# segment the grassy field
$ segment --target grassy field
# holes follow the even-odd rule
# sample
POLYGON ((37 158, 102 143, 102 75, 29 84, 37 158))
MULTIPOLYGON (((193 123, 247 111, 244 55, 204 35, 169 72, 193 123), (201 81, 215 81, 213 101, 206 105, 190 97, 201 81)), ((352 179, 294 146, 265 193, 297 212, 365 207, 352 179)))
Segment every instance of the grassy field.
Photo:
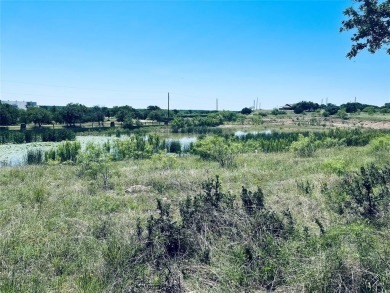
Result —
MULTIPOLYGON (((385 142, 378 150, 373 143, 360 147, 335 146, 317 149, 309 156, 300 156, 291 151, 268 153, 257 151, 237 152, 232 167, 224 168, 217 161, 200 159, 198 155, 188 154, 180 156, 162 153, 147 159, 117 161, 104 163, 96 173, 87 172, 78 164, 69 163, 0 168, 0 292, 253 292, 272 291, 345 292, 349 291, 380 292, 390 291, 390 278, 389 173, 390 152, 385 142), (377 212, 367 213, 367 202, 360 198, 362 204, 343 189, 348 184, 362 188, 369 183, 377 212), (383 182, 362 175, 360 167, 364 166, 368 171, 372 164, 378 167, 369 174, 381 174, 383 182), (352 179, 361 176, 364 180, 358 183, 352 179), (218 175, 221 187, 215 181, 218 175)), ((268 129, 269 125, 262 125, 260 129, 268 129)))
MULTIPOLYGON (((217 162, 202 160, 193 155, 180 156, 164 155, 150 159, 111 162, 105 180, 99 176, 92 177, 82 173, 78 165, 66 164, 50 166, 46 165, 0 168, 0 292, 134 292, 157 291, 184 292, 291 291, 358 291, 372 288, 372 292, 389 290, 389 260, 390 250, 388 214, 375 221, 346 212, 339 214, 336 203, 341 199, 332 193, 344 172, 355 171, 372 163, 380 167, 390 160, 390 153, 386 151, 379 154, 370 146, 360 147, 337 147, 317 150, 312 157, 299 157, 288 151, 279 153, 243 153, 236 155, 234 168, 221 168, 217 162), (227 221, 215 231, 209 230, 210 235, 201 234, 205 239, 197 249, 207 251, 207 260, 199 256, 205 251, 170 256, 166 250, 155 250, 160 260, 146 254, 145 235, 151 215, 159 221, 151 222, 158 227, 163 219, 173 227, 184 221, 179 211, 186 197, 206 193, 202 183, 219 175, 222 193, 235 200, 231 209, 209 211, 209 215, 215 213, 227 221), (284 231, 287 226, 286 219, 292 219, 293 231, 288 236, 279 237, 266 230, 258 240, 252 239, 251 232, 243 233, 249 226, 241 220, 234 221, 235 213, 243 210, 243 204, 240 200, 243 186, 252 192, 260 187, 264 196, 264 205, 285 224, 278 228, 284 231), (161 217, 163 208, 157 209, 156 198, 164 206, 171 205, 169 218, 161 217), (266 245, 260 246, 255 241, 266 241, 266 245), (137 257, 145 256, 144 261, 136 261, 137 257), (291 218, 282 218, 288 212, 291 218), (141 237, 135 232, 142 229, 141 237)), ((156 243, 165 243, 165 234, 154 234, 156 243)), ((243 219, 249 216, 242 212, 243 219)))

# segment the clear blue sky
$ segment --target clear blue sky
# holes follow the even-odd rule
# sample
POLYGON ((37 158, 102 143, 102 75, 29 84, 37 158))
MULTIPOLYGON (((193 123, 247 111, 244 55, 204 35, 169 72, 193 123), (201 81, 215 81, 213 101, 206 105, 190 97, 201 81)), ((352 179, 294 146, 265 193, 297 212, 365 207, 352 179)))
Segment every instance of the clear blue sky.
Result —
POLYGON ((171 97, 171 108, 182 109, 215 109, 216 98, 219 102, 219 109, 239 110, 252 105, 257 96, 262 108, 269 109, 289 103, 305 100, 341 104, 355 99, 359 102, 380 105, 390 101, 390 56, 385 54, 384 50, 375 54, 362 53, 350 61, 345 56, 351 46, 350 33, 338 33, 343 17, 342 10, 354 4, 350 1, 120 1, 0 1, 1 17, 1 71, 0 100, 31 100, 43 105, 64 105, 71 102, 76 102, 91 106, 95 105, 110 106, 127 104, 139 109, 154 104, 166 109, 167 91, 171 97))

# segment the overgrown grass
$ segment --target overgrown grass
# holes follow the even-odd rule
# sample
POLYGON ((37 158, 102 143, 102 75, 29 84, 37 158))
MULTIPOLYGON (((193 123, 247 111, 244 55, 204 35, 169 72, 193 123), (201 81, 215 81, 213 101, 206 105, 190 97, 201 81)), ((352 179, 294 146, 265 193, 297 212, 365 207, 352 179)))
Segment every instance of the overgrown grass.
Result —
MULTIPOLYGON (((388 218, 368 219, 343 206, 344 214, 338 207, 345 196, 345 190, 337 190, 346 173, 359 174, 361 166, 367 167, 374 163, 380 169, 390 160, 390 153, 384 152, 377 157, 372 145, 362 146, 318 148, 310 157, 297 157, 289 152, 271 153, 249 151, 235 154, 235 168, 222 168, 217 161, 202 160, 193 155, 181 157, 159 153, 144 159, 129 158, 122 161, 109 161, 108 184, 104 187, 103 176, 92 166, 74 165, 40 165, 0 168, 0 292, 132 292, 157 291, 234 292, 275 290, 280 292, 293 291, 353 291, 377 292, 390 290, 389 277, 390 233, 388 218), (286 237, 268 235, 270 223, 278 223, 279 218, 285 226, 273 229, 275 233, 289 227, 293 223, 293 228, 286 237), (218 174, 221 185, 218 189, 221 195, 216 196, 215 185, 203 185, 218 174), (269 213, 266 218, 254 216, 264 206, 269 213), (130 192, 131 186, 142 186, 146 188, 130 192), (154 254, 149 251, 151 240, 154 244, 154 254), (262 193, 256 193, 259 186, 262 193), (149 236, 148 227, 153 231, 149 236), (217 199, 224 204, 216 204, 217 199)), ((90 160, 98 170, 106 163, 95 156, 95 160, 90 160)), ((388 207, 381 201, 380 216, 388 214, 388 207)), ((379 190, 375 184, 375 196, 379 190)))

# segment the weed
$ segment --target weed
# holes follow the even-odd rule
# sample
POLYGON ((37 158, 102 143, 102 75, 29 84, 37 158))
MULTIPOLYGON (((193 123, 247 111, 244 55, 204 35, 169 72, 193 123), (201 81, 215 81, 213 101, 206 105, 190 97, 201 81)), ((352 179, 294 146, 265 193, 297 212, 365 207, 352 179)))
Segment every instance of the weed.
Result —
POLYGON ((44 151, 40 149, 32 149, 34 150, 29 149, 27 152, 26 161, 28 165, 39 164, 43 163, 45 156, 44 151))
POLYGON ((297 189, 301 192, 306 195, 309 195, 313 192, 314 188, 314 184, 312 183, 308 180, 296 180, 297 189))

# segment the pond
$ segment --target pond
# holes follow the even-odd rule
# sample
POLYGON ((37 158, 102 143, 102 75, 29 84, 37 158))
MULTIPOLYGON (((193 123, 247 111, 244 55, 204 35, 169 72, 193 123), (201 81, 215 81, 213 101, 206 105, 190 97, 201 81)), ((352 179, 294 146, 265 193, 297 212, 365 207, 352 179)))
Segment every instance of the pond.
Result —
POLYGON ((172 142, 178 142, 180 143, 181 151, 185 151, 184 152, 189 150, 191 146, 191 144, 197 141, 197 138, 195 137, 181 137, 179 138, 169 138, 165 139, 165 142, 167 150, 169 151, 172 144, 172 142))
MULTIPOLYGON (((0 167, 5 166, 18 166, 25 165, 26 163, 27 152, 33 150, 41 150, 46 151, 61 143, 59 142, 33 142, 35 143, 15 144, 8 144, 0 145, 0 167)), ((80 142, 81 146, 83 147, 90 142, 103 144, 105 142, 110 140, 115 137, 99 136, 79 136, 75 139, 80 142)))
MULTIPOLYGON (((44 151, 52 148, 59 144, 55 142, 33 142, 35 143, 15 144, 8 144, 0 145, 0 167, 5 166, 21 166, 26 164, 27 151, 32 150, 36 150, 40 149, 44 151)), ((197 141, 197 136, 178 136, 176 135, 171 137, 165 138, 165 141, 168 152, 169 151, 173 142, 179 142, 180 144, 181 151, 186 151, 190 149, 191 144, 197 141)), ((117 139, 125 139, 129 137, 127 136, 123 135, 119 138, 112 136, 77 136, 76 140, 80 142, 82 148, 89 143, 103 144, 103 143, 117 139)), ((248 132, 240 131, 236 131, 233 135, 240 137, 244 136, 248 134, 261 134, 259 133, 271 134, 270 129, 265 131, 254 131, 248 132)))
POLYGON ((241 131, 236 131, 234 134, 235 136, 240 137, 246 136, 247 134, 251 134, 255 135, 258 134, 262 134, 271 135, 272 133, 272 131, 270 130, 267 130, 263 131, 251 131, 247 132, 241 131))
MULTIPOLYGON (((34 142, 36 143, 14 144, 8 144, 0 145, 0 167, 5 166, 22 166, 26 164, 27 152, 33 150, 41 150, 45 151, 50 149, 54 147, 60 143, 58 142, 34 142)), ((119 139, 125 139, 129 137, 124 135, 123 135, 119 138, 112 136, 111 137, 105 136, 77 136, 76 140, 80 142, 82 148, 86 146, 89 143, 102 144, 108 141, 111 141, 119 139)), ((179 142, 181 147, 182 152, 190 148, 191 143, 195 142, 197 138, 195 137, 175 137, 173 138, 166 138, 165 141, 168 151, 172 142, 179 142)))

